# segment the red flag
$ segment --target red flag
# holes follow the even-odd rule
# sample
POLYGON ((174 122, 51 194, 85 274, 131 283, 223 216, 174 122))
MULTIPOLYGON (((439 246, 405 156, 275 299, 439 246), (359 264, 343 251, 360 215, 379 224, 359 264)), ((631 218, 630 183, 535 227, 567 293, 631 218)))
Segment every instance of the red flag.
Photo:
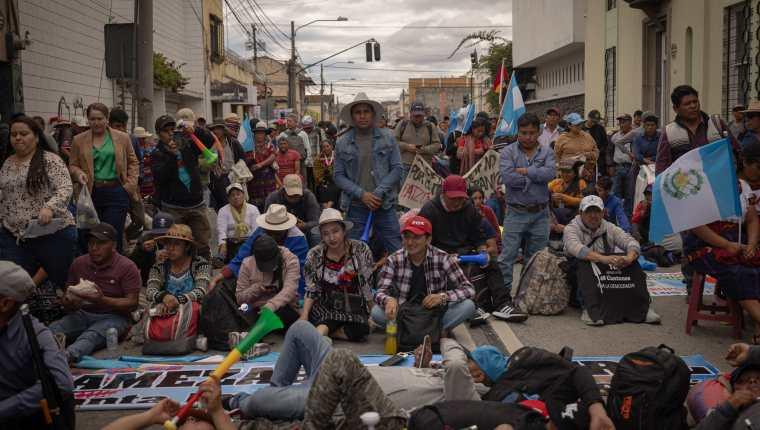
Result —
POLYGON ((505 71, 501 64, 497 66, 497 71, 496 76, 494 80, 494 84, 493 91, 498 94, 500 94, 501 88, 501 83, 506 80, 505 71))

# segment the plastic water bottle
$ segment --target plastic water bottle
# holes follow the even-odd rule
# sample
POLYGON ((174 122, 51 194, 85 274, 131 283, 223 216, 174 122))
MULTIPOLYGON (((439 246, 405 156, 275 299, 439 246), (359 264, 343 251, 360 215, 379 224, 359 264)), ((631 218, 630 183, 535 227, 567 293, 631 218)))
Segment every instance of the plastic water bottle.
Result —
POLYGON ((106 331, 106 335, 107 349, 108 351, 113 352, 117 350, 118 346, 118 332, 116 328, 112 327, 106 331))
POLYGON ((386 324, 386 337, 384 350, 385 354, 390 355, 396 354, 397 350, 397 325, 395 320, 389 320, 386 324))
POLYGON ((375 430, 376 426, 380 423, 380 415, 376 412, 372 411, 370 412, 366 412, 361 415, 360 418, 363 424, 366 426, 367 430, 375 430))
POLYGON ((244 313, 246 313, 248 312, 250 308, 248 304, 246 303, 244 303, 239 306, 239 310, 244 313))

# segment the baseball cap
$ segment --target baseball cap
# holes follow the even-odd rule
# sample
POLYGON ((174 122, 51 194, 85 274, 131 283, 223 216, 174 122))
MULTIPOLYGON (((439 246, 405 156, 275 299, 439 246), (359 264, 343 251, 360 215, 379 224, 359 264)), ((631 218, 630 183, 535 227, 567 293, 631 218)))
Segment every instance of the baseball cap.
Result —
POLYGON ((424 217, 418 215, 410 218, 407 220, 401 230, 401 233, 408 231, 416 235, 432 235, 432 225, 428 219, 424 217))
POLYGON ((631 115, 626 113, 622 113, 615 118, 618 120, 632 120, 632 116, 631 115))
POLYGON ((652 120, 656 122, 660 120, 659 119, 657 115, 650 111, 645 111, 642 115, 642 121, 645 121, 652 120))
POLYGON ((89 235, 99 240, 104 241, 117 241, 117 233, 114 227, 109 224, 105 223, 99 223, 90 229, 89 235))
POLYGON ((561 115, 561 114, 558 108, 554 106, 551 106, 546 110, 546 114, 554 113, 557 115, 561 115))
POLYGON ((174 216, 169 213, 165 212, 159 212, 153 217, 152 224, 152 229, 148 232, 151 234, 165 234, 168 230, 175 222, 174 216))
POLYGON ((226 189, 226 193, 228 194, 233 190, 238 190, 244 193, 245 193, 245 190, 242 184, 238 183, 234 182, 236 183, 231 183, 226 189))
POLYGON ((314 122, 313 118, 309 115, 305 115, 302 119, 301 123, 303 124, 301 125, 313 125, 314 123, 314 122))
POLYGON ((300 175, 294 174, 287 174, 283 180, 283 184, 286 194, 290 196, 296 196, 294 195, 303 196, 303 184, 300 175))
POLYGON ((156 119, 155 124, 155 130, 157 134, 159 132, 167 126, 171 126, 173 129, 176 125, 176 120, 170 115, 163 115, 156 119))
POLYGON ((410 106, 410 112, 413 113, 420 112, 424 113, 424 104, 421 102, 416 101, 418 102, 413 102, 410 106))
POLYGON ((565 121, 574 126, 579 125, 584 122, 583 118, 577 113, 573 112, 565 116, 565 121))
POLYGON ((254 241, 253 248, 253 254, 258 269, 263 272, 273 272, 280 266, 281 254, 279 248, 275 240, 267 234, 263 234, 254 241))
POLYGON ((456 175, 450 175, 443 181, 442 190, 444 195, 449 198, 464 198, 468 197, 467 190, 467 185, 465 180, 462 176, 456 175))
POLYGON ((491 382, 496 382, 506 370, 507 364, 507 360, 500 350, 494 346, 490 345, 486 345, 477 347, 467 354, 468 358, 475 362, 479 368, 483 371, 491 382))
POLYGON ((599 111, 600 110, 594 109, 590 111, 589 111, 587 115, 587 117, 593 121, 601 121, 601 115, 599 111))
POLYGON ((595 195, 590 195, 585 197, 581 200, 580 207, 580 211, 583 212, 592 207, 600 208, 599 209, 604 211, 604 203, 600 197, 595 195))
POLYGON ((29 274, 23 269, 15 263, 8 261, 0 261, 0 296, 8 297, 18 302, 24 302, 34 290, 35 286, 29 274))

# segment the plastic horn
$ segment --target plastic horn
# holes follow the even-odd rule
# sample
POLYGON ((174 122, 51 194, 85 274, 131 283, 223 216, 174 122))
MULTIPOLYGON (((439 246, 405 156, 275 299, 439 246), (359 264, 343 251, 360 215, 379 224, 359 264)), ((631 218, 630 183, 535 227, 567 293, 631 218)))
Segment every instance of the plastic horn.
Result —
POLYGON ((368 244, 370 235, 374 214, 374 212, 369 212, 366 221, 364 228, 363 233, 360 240, 368 244))
POLYGON ((463 255, 458 257, 459 264, 476 264, 481 266, 485 266, 489 261, 489 257, 486 252, 482 252, 474 255, 463 255))
MULTIPOLYGON (((230 368, 233 365, 238 362, 243 355, 250 350, 250 348, 270 332, 274 330, 284 328, 282 321, 274 312, 267 308, 262 308, 257 322, 251 329, 248 334, 225 358, 216 368, 208 378, 220 381, 230 368)), ((199 389, 178 412, 176 416, 164 423, 164 429, 169 430, 177 430, 177 425, 185 419, 195 403, 201 398, 201 392, 199 389)))
POLYGON ((218 155, 205 146, 193 133, 189 134, 196 146, 202 153, 203 164, 206 166, 210 166, 216 162, 218 158, 218 155))

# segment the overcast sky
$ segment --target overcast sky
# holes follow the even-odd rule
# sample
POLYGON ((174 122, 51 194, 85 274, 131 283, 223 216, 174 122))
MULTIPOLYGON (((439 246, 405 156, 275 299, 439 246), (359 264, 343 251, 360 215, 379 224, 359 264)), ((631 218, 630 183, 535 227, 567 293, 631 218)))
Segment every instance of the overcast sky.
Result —
MULTIPOLYGON (((297 27, 315 19, 335 19, 339 16, 348 17, 348 22, 318 22, 297 31, 296 47, 303 63, 310 64, 366 39, 375 38, 381 45, 382 57, 380 62, 366 63, 364 45, 326 61, 324 72, 326 85, 333 81, 333 91, 342 101, 352 99, 355 93, 364 92, 376 100, 397 100, 409 77, 430 77, 459 76, 469 70, 471 49, 463 49, 451 59, 447 58, 463 37, 480 28, 407 28, 411 26, 441 26, 454 27, 485 26, 512 26, 511 0, 279 0, 257 0, 258 4, 270 19, 286 34, 290 34, 290 21, 294 20, 297 27), (404 71, 364 70, 368 68, 387 69, 404 69, 404 71)), ((252 51, 246 51, 244 44, 247 36, 225 5, 226 42, 228 47, 247 58, 252 56, 252 51)), ((270 25, 269 32, 284 46, 279 46, 259 30, 256 38, 264 41, 266 50, 277 59, 286 59, 289 55, 289 40, 270 25)), ((243 23, 258 22, 252 12, 255 7, 253 0, 227 0, 243 23)), ((319 84, 319 66, 309 69, 310 77, 319 84)), ((511 39, 511 27, 499 27, 500 36, 511 39)), ((307 93, 318 94, 319 86, 307 87, 307 93)), ((486 51, 488 43, 482 43, 477 47, 479 54, 486 51)), ((263 20, 260 10, 256 9, 258 16, 263 20)))

